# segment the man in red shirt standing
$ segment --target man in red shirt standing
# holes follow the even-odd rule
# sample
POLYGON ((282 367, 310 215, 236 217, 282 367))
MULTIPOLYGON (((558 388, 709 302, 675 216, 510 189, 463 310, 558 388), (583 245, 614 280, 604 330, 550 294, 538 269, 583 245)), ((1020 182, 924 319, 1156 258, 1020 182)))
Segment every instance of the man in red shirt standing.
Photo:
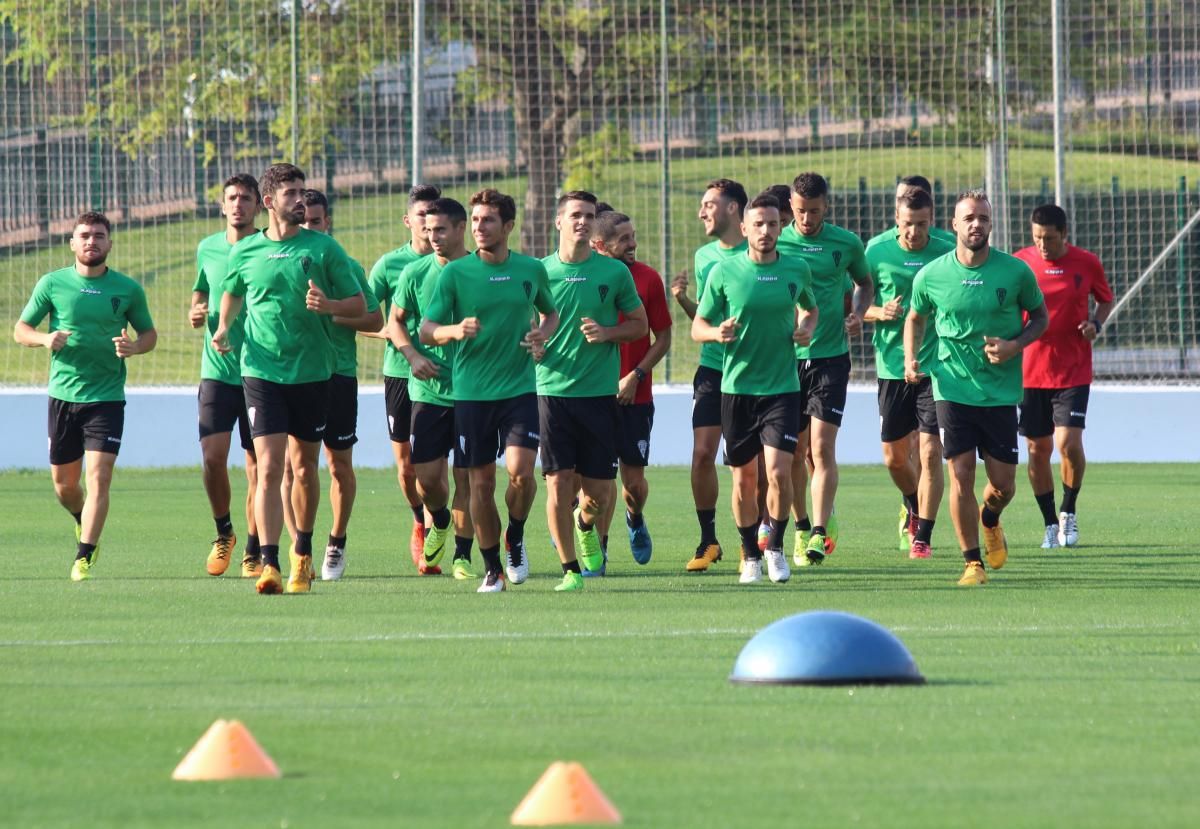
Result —
MULTIPOLYGON (((599 253, 624 262, 630 269, 637 293, 647 313, 650 333, 640 339, 620 344, 621 363, 618 396, 618 455, 630 549, 636 563, 648 564, 652 554, 652 540, 642 513, 649 493, 644 469, 648 464, 650 439, 654 413, 651 370, 666 355, 671 343, 672 319, 667 305, 662 277, 651 267, 634 259, 637 245, 633 221, 628 215, 614 211, 598 213, 592 243, 599 253)), ((601 533, 607 557, 607 537, 617 499, 610 497, 606 514, 602 520, 601 533)))
POLYGON ((1036 207, 1031 218, 1034 244, 1015 254, 1034 270, 1049 313, 1049 326, 1043 335, 1025 349, 1023 367, 1024 398, 1020 410, 1019 428, 1028 441, 1028 476, 1045 524, 1044 549, 1077 544, 1076 501, 1086 465, 1082 438, 1092 377, 1092 346, 1113 306, 1113 295, 1100 260, 1090 252, 1067 243, 1067 214, 1058 206, 1049 204, 1036 207), (1060 513, 1055 510, 1053 477, 1050 462, 1054 446, 1060 454, 1063 495, 1060 513), (1095 308, 1089 314, 1089 298, 1095 298, 1095 308))

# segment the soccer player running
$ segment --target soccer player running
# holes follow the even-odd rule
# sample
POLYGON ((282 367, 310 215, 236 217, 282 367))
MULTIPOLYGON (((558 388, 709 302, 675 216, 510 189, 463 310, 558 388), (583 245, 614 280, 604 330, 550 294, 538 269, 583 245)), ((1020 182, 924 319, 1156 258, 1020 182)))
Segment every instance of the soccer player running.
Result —
POLYGON ((237 425, 242 448, 245 454, 245 470, 248 486, 244 508, 248 535, 242 562, 242 577, 258 577, 262 566, 253 506, 257 475, 256 461, 241 382, 240 363, 243 318, 236 319, 229 338, 233 349, 229 354, 219 354, 212 345, 211 337, 217 327, 229 253, 235 243, 257 231, 254 221, 260 207, 259 183, 249 174, 235 174, 226 180, 222 188, 221 210, 226 228, 203 239, 196 248, 197 276, 194 284, 189 319, 191 327, 207 329, 201 360, 201 378, 198 391, 199 433, 203 464, 203 482, 211 507, 217 534, 207 557, 206 570, 211 575, 220 577, 227 569, 237 542, 231 515, 231 490, 228 469, 233 427, 237 425))
MULTIPOLYGON (((900 178, 896 186, 895 199, 897 210, 904 198, 918 191, 924 192, 933 199, 933 190, 930 181, 922 175, 911 175, 900 178)), ((937 226, 931 222, 928 234, 932 238, 946 242, 953 248, 956 244, 956 238, 953 232, 937 226)), ((867 248, 880 241, 885 241, 895 238, 894 235, 898 228, 894 226, 867 241, 867 248)))
POLYGON ((795 347, 801 391, 802 423, 798 448, 793 461, 793 509, 797 524, 793 559, 797 566, 821 564, 836 546, 837 532, 833 510, 839 478, 836 460, 836 439, 842 422, 851 367, 848 335, 857 336, 861 332, 862 320, 873 299, 873 285, 867 266, 863 244, 857 235, 825 220, 830 208, 827 181, 817 173, 805 172, 794 179, 790 206, 794 221, 783 230, 777 243, 780 256, 803 258, 811 270, 813 291, 821 314, 810 343, 795 347), (814 468, 812 484, 813 522, 809 518, 806 503, 807 470, 805 461, 810 449, 814 468), (851 311, 844 315, 845 295, 851 280, 854 286, 851 311))
MULTIPOLYGON (((636 260, 637 243, 634 222, 628 215, 613 210, 597 217, 592 241, 598 253, 626 263, 633 278, 635 288, 646 314, 650 333, 637 339, 620 344, 620 363, 617 399, 617 451, 630 550, 636 563, 644 565, 650 561, 654 545, 643 514, 650 490, 645 471, 649 459, 654 413, 652 386, 652 372, 671 346, 672 324, 662 277, 650 266, 636 260)), ((607 507, 600 521, 602 541, 607 538, 616 503, 616 482, 610 487, 607 507)))
POLYGON ((274 164, 259 179, 268 219, 268 229, 239 242, 230 254, 227 279, 213 344, 220 353, 230 353, 229 331, 244 306, 245 318, 241 360, 243 384, 258 464, 255 510, 264 568, 255 585, 258 593, 273 594, 284 590, 278 555, 284 508, 280 492, 285 464, 291 463, 295 477, 291 498, 298 532, 291 554, 287 593, 309 592, 312 579, 312 536, 320 492, 317 462, 328 413, 329 379, 334 372, 336 356, 331 337, 332 317, 357 318, 366 313, 366 303, 348 256, 334 238, 301 227, 306 215, 304 173, 292 164, 274 164))
POLYGON ((158 339, 141 284, 107 266, 106 260, 112 246, 112 224, 100 212, 85 212, 76 220, 69 245, 75 257, 73 265, 41 276, 14 329, 14 340, 23 346, 48 348, 51 354, 48 394, 48 427, 50 472, 58 501, 74 518, 77 547, 70 578, 77 582, 89 579, 98 557, 100 537, 108 514, 110 482, 123 435, 125 398, 126 358, 152 351, 158 339), (48 314, 50 318, 47 333, 38 332, 37 327, 48 314), (80 484, 86 462, 86 495, 80 484), (128 328, 133 328, 138 338, 130 340, 128 328))
MULTIPOLYGON (((411 459, 409 432, 411 421, 411 401, 408 390, 410 365, 397 350, 384 329, 376 333, 363 332, 365 336, 386 340, 383 366, 386 416, 399 485, 412 511, 414 523, 410 539, 410 553, 414 564, 422 574, 426 574, 423 552, 426 529, 424 512, 411 459)), ((401 273, 407 265, 431 253, 432 249, 425 232, 424 217, 429 205, 442 195, 436 186, 418 184, 410 190, 404 222, 410 233, 410 240, 399 248, 384 254, 370 271, 369 284, 383 311, 385 323, 390 319, 390 308, 401 273)), ((419 319, 410 319, 409 338, 415 338, 419 319)), ((430 575, 440 574, 440 567, 428 570, 430 575)))
POLYGON ((405 267, 398 282, 388 330, 392 343, 411 365, 411 377, 408 385, 412 406, 410 447, 419 492, 432 521, 424 541, 424 560, 441 561, 451 531, 454 536, 453 577, 459 580, 475 579, 470 553, 474 532, 470 517, 468 472, 458 455, 455 438, 452 365, 457 342, 428 346, 413 342, 409 334, 409 320, 419 321, 431 301, 439 277, 446 265, 468 256, 464 241, 467 219, 465 208, 456 200, 440 197, 429 204, 423 220, 434 255, 421 258, 405 267), (447 456, 455 452, 453 471, 455 491, 450 503, 447 456))
POLYGON ((1026 438, 1029 455, 1027 469, 1031 486, 1046 525, 1042 548, 1076 545, 1078 541, 1076 503, 1086 466, 1083 437, 1092 373, 1092 344, 1112 310, 1114 297, 1099 258, 1092 253, 1068 243, 1067 215, 1059 206, 1048 204, 1037 207, 1031 217, 1033 245, 1016 252, 1016 256, 1032 268, 1044 297, 1050 319, 1045 334, 1026 349, 1023 362, 1024 397, 1020 408, 1019 430, 1026 438), (1063 491, 1061 511, 1056 513, 1051 458, 1054 447, 1060 454, 1063 491), (1096 303, 1089 314, 1089 297, 1096 303))
MULTIPOLYGON (((721 376, 724 346, 716 341, 701 344, 699 365, 693 379, 692 423, 694 443, 691 465, 691 483, 701 540, 685 568, 690 572, 702 572, 722 558, 722 551, 716 533, 716 509, 719 487, 715 463, 721 437, 721 376)), ((694 256, 694 269, 697 285, 697 300, 703 295, 708 274, 718 262, 743 254, 748 248, 742 229, 743 212, 749 200, 743 185, 733 180, 721 178, 709 182, 702 196, 698 217, 703 225, 705 234, 714 239, 697 250, 694 256)), ((673 297, 691 320, 695 318, 697 306, 687 295, 688 282, 686 272, 681 272, 672 281, 671 290, 673 297)))
MULTIPOLYGON (((871 239, 866 248, 867 263, 874 285, 876 303, 868 308, 864 321, 874 323, 873 340, 878 381, 878 399, 884 462, 903 499, 900 515, 900 545, 912 559, 930 558, 932 531, 944 491, 944 479, 940 463, 941 447, 932 384, 927 376, 914 386, 905 381, 903 336, 905 316, 911 299, 913 281, 918 271, 930 262, 954 250, 954 245, 932 235, 932 200, 926 191, 914 188, 897 198, 895 228, 871 239)), ((917 360, 923 365, 932 366, 937 356, 937 334, 927 331, 917 360)))
POLYGON ((1016 407, 1021 398, 1021 351, 1043 333, 1048 321, 1045 303, 1032 270, 1018 258, 990 248, 991 205, 985 192, 973 189, 960 194, 955 205, 953 224, 958 239, 955 251, 924 266, 915 277, 904 334, 905 378, 915 386, 931 375, 945 458, 949 469, 951 515, 966 564, 959 586, 985 585, 987 578, 979 546, 979 523, 983 524, 984 546, 989 568, 1000 569, 1007 560, 1007 543, 1000 522, 1001 513, 1013 497, 1018 456, 1016 407), (933 314, 939 349, 931 366, 920 362, 927 320, 933 314), (983 461, 987 480, 981 510, 975 497, 976 450, 983 461))
MULTIPOLYGON (((364 295, 365 313, 356 317, 333 316, 328 330, 335 352, 334 372, 329 381, 329 401, 326 427, 322 435, 330 478, 330 500, 332 511, 332 523, 321 569, 322 580, 340 580, 346 566, 345 552, 349 523, 357 490, 357 481, 353 466, 353 447, 357 440, 358 389, 356 331, 377 332, 382 327, 382 314, 361 265, 351 257, 350 263, 358 288, 364 295)), ((301 227, 318 233, 333 234, 333 219, 328 199, 321 191, 309 189, 304 192, 305 219, 301 227)), ((285 512, 290 499, 290 487, 285 487, 285 512)), ((291 469, 290 462, 285 471, 285 482, 291 477, 286 472, 291 469)))
POLYGON ((441 272, 419 328, 420 341, 426 345, 444 345, 457 340, 452 369, 456 442, 462 463, 469 471, 471 515, 485 567, 485 577, 477 592, 491 593, 505 590, 505 576, 517 585, 528 577, 529 565, 523 530, 536 493, 534 469, 539 441, 538 407, 533 363, 558 325, 558 314, 551 297, 545 267, 539 260, 509 250, 508 239, 515 225, 516 205, 512 197, 490 188, 475 193, 470 199, 472 232, 477 252, 447 264, 441 272), (503 450, 509 479, 505 498, 509 517, 505 534, 506 562, 500 565, 500 518, 495 503, 496 461, 503 450), (534 320, 535 310, 543 315, 540 323, 534 320))
POLYGON ((791 471, 801 425, 800 384, 793 355, 793 345, 809 341, 817 324, 819 312, 811 290, 809 268, 801 257, 780 257, 776 246, 781 230, 780 207, 774 196, 763 194, 753 200, 744 214, 743 231, 749 242, 748 253, 721 261, 711 272, 692 324, 693 340, 724 343, 722 382, 722 431, 733 476, 733 516, 740 532, 744 562, 739 580, 743 584, 761 581, 764 555, 771 582, 787 582, 791 572, 782 548, 791 502, 791 471), (770 533, 765 553, 759 550, 756 537, 760 516, 758 501, 758 465, 761 451, 767 468, 767 507, 770 533))
POLYGON ((605 513, 618 467, 617 431, 619 414, 616 396, 620 370, 619 345, 647 335, 647 318, 628 267, 621 261, 601 255, 591 248, 597 198, 586 191, 569 191, 559 198, 555 225, 559 235, 559 249, 543 259, 553 303, 562 319, 536 368, 541 437, 541 466, 547 482, 547 519, 564 574, 557 592, 583 589, 582 567, 598 573, 604 565, 604 552, 595 522, 605 513), (571 513, 576 491, 580 493, 579 506, 571 513))

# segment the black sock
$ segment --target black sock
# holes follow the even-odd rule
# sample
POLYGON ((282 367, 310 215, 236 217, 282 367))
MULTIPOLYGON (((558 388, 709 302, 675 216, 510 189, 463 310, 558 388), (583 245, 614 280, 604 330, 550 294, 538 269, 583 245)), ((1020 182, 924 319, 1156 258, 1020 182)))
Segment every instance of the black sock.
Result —
POLYGON ((741 538, 742 547, 746 559, 762 559, 762 552, 758 549, 757 542, 758 521, 754 523, 745 527, 738 527, 738 531, 741 538))
POLYGON ((297 531, 297 537, 295 543, 295 550, 298 555, 311 555, 312 551, 312 532, 297 531))
POLYGON ((606 534, 601 537, 601 543, 602 551, 606 553, 609 536, 606 534))
POLYGON ((918 514, 917 492, 914 491, 910 494, 903 494, 903 501, 908 512, 911 522, 911 517, 918 514))
POLYGON ((968 563, 972 561, 982 563, 981 550, 978 547, 963 551, 964 560, 968 563))
POLYGON ((230 513, 227 513, 223 516, 214 518, 217 534, 223 537, 227 537, 233 534, 233 526, 230 513))
POLYGON ((1063 490, 1062 506, 1061 508, 1063 512, 1073 514, 1076 512, 1076 501, 1079 491, 1078 487, 1074 488, 1064 485, 1063 490))
POLYGON ((451 519, 451 513, 447 506, 431 512, 434 526, 440 530, 444 530, 449 526, 451 519))
POLYGON ((261 555, 260 541, 258 536, 255 534, 248 535, 245 547, 245 552, 250 555, 257 557, 261 555))
POLYGON ((582 532, 588 532, 592 530, 595 524, 594 520, 590 523, 584 521, 582 510, 577 513, 576 525, 582 532))
POLYGON ((636 529, 644 525, 644 517, 642 513, 633 513, 627 510, 626 513, 626 522, 628 527, 636 529))
POLYGON ((716 513, 715 508, 706 510, 695 510, 700 528, 701 544, 718 544, 715 525, 716 513))
POLYGON ((424 507, 421 505, 414 506, 410 505, 411 510, 414 517, 415 522, 420 525, 424 526, 424 507))
POLYGON ((573 560, 573 561, 561 564, 564 574, 571 572, 578 574, 581 574, 581 566, 577 560, 573 560))
POLYGON ((337 537, 329 535, 328 545, 341 549, 345 549, 347 536, 337 537))
POLYGON ((1035 499, 1041 512, 1045 526, 1057 525, 1058 520, 1054 502, 1054 492, 1052 490, 1043 494, 1035 495, 1035 499))
POLYGON ((813 528, 809 518, 807 516, 796 521, 796 527, 798 530, 811 532, 813 528))
POLYGON ((935 522, 933 519, 927 519, 918 517, 917 532, 914 540, 923 542, 927 544, 931 542, 931 537, 935 522))
POLYGON ((279 557, 279 545, 261 545, 260 550, 264 566, 271 566, 280 570, 279 557))
POLYGON ((1000 519, 999 513, 994 512, 985 505, 981 511, 981 522, 985 528, 992 529, 999 525, 1000 519))
POLYGON ((818 535, 825 536, 826 534, 826 527, 819 525, 814 525, 812 528, 812 535, 814 536, 818 535))
POLYGON ((505 535, 505 539, 511 547, 523 541, 525 523, 527 519, 517 519, 510 513, 508 517, 508 525, 505 535))
POLYGON ((499 548, 499 543, 488 548, 481 548, 481 555, 485 564, 485 568, 488 573, 500 574, 503 570, 500 559, 499 548))
POLYGON ((86 558, 90 563, 92 555, 97 545, 82 542, 78 542, 78 546, 76 559, 82 559, 86 558))
POLYGON ((774 550, 782 550, 783 540, 789 521, 787 517, 780 519, 768 517, 769 533, 768 548, 774 550))
POLYGON ((471 551, 474 538, 455 535, 455 546, 454 559, 461 559, 469 562, 471 559, 471 551))
POLYGON ((82 522, 82 512, 74 512, 72 514, 77 524, 81 526, 82 522))

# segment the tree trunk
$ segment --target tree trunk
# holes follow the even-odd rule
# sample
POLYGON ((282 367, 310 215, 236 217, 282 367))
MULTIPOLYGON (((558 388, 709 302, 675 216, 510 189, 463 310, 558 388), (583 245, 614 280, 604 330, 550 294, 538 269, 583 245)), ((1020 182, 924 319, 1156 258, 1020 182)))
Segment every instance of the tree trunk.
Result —
POLYGON ((552 103, 545 100, 546 95, 536 82, 522 83, 534 79, 518 77, 514 98, 514 112, 519 144, 526 163, 528 180, 522 219, 520 244, 522 252, 539 258, 548 255, 555 246, 554 220, 556 211, 558 189, 562 181, 563 153, 562 147, 563 125, 561 115, 555 111, 552 103))

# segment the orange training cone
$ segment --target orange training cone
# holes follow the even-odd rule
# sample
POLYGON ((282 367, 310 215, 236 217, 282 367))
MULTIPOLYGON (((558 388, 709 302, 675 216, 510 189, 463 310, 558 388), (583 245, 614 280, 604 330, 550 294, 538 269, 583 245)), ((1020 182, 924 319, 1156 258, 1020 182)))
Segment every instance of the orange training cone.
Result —
POLYGON ((545 772, 517 807, 512 816, 511 824, 522 826, 537 826, 583 824, 620 824, 623 818, 579 763, 554 762, 545 772))
POLYGON ((246 727, 238 720, 227 721, 218 719, 205 733, 174 770, 172 778, 176 780, 196 781, 247 778, 279 778, 281 774, 277 766, 259 745, 246 727))

